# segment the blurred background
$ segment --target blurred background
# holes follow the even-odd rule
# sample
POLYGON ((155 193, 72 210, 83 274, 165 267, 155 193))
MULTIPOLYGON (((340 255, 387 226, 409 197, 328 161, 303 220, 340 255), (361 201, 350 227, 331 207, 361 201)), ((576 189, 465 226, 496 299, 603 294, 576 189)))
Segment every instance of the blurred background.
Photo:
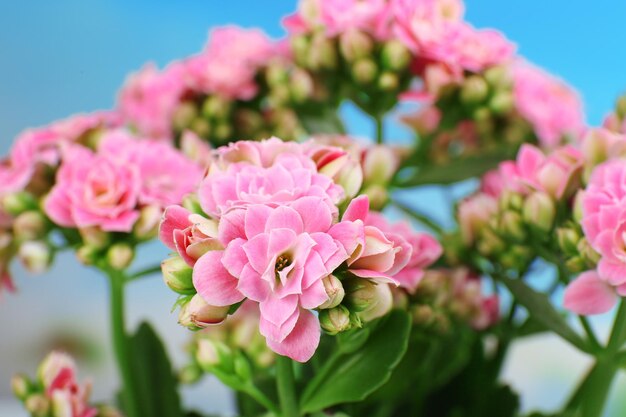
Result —
MULTIPOLYGON (((138 69, 147 61, 155 61, 161 67, 170 61, 200 51, 210 27, 227 24, 261 27, 274 37, 283 36, 280 18, 296 8, 295 1, 137 0, 31 0, 27 2, 0 1, 0 155, 7 152, 15 136, 24 128, 42 125, 75 113, 109 108, 114 105, 116 92, 130 72, 138 69)), ((81 376, 93 376, 96 400, 108 400, 117 384, 108 341, 107 287, 105 279, 89 269, 79 266, 71 254, 64 254, 57 259, 53 268, 43 276, 31 276, 16 266, 13 271, 19 291, 0 300, 0 416, 19 417, 25 415, 11 397, 9 380, 12 374, 21 371, 32 373, 51 345, 78 346, 81 351, 81 376)), ((522 1, 466 0, 466 19, 478 27, 496 27, 518 44, 521 54, 572 84, 584 99, 588 122, 596 126, 626 86, 623 22, 626 17, 626 2, 603 0, 589 2, 558 0, 528 0, 522 1)), ((505 366, 503 378, 521 392, 524 410, 549 410, 560 405, 590 361, 555 338, 540 335, 515 344, 505 366)), ((158 328, 177 364, 185 362, 184 346, 189 333, 176 324, 176 315, 169 312, 176 296, 163 285, 158 275, 129 285, 128 308, 131 327, 147 318, 158 328)), ((186 404, 199 405, 206 411, 219 411, 232 414, 233 408, 226 390, 210 378, 198 386, 184 390, 186 404)), ((443 193, 434 187, 412 195, 414 205, 427 208, 444 220, 446 207, 443 193)), ((347 107, 343 109, 351 133, 366 136, 374 129, 355 109, 347 107)), ((157 264, 168 252, 159 243, 143 247, 137 258, 140 265, 157 264)), ((626 404, 619 394, 626 388, 623 377, 612 393, 610 416, 623 416, 626 404)), ((399 140, 406 139, 409 133, 388 124, 387 137, 399 140)), ((595 326, 602 335, 610 324, 610 316, 594 319, 595 326)), ((468 187, 462 187, 454 191, 462 194, 468 187)))

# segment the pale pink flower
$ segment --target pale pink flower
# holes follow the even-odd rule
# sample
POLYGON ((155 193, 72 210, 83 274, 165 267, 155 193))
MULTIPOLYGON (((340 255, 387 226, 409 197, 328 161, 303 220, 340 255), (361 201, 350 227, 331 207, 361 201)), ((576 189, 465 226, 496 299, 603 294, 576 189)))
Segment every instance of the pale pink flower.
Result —
POLYGON ((583 211, 582 226, 586 236, 593 249, 597 251, 601 256, 598 266, 599 276, 609 284, 617 287, 621 295, 626 295, 626 210, 624 209, 626 201, 626 165, 623 160, 614 160, 602 164, 594 169, 582 199, 583 211))
POLYGON ((422 54, 432 48, 441 45, 454 27, 460 23, 463 13, 463 3, 458 0, 391 0, 389 6, 393 14, 393 29, 395 36, 416 54, 422 54))
POLYGON ((105 155, 97 155, 85 148, 77 146, 66 149, 63 161, 57 174, 56 183, 44 202, 44 208, 49 217, 57 224, 64 227, 81 227, 98 226, 107 231, 129 232, 140 214, 136 208, 141 187, 141 179, 137 168, 105 155))
POLYGON ((383 232, 387 238, 393 241, 394 245, 401 247, 405 257, 408 253, 409 259, 405 266, 392 276, 401 286, 410 292, 414 292, 424 275, 426 268, 432 264, 441 256, 443 249, 437 240, 428 234, 424 233, 415 232, 407 222, 390 223, 382 214, 374 212, 370 212, 366 219, 365 224, 369 226, 374 226, 383 232))
POLYGON ((587 163, 594 165, 613 158, 622 156, 626 154, 626 135, 603 128, 593 128, 588 130, 581 140, 580 147, 587 163))
MULTIPOLYGON (((247 298, 259 302, 261 315, 260 330, 272 350, 302 362, 307 361, 316 350, 320 335, 320 329, 317 317, 309 311, 329 300, 322 280, 348 258, 348 252, 343 243, 347 230, 353 230, 352 224, 333 224, 333 214, 327 204, 317 197, 303 197, 289 204, 276 207, 264 205, 252 205, 245 208, 231 210, 221 218, 219 228, 219 238, 226 247, 225 251, 209 251, 196 262, 193 278, 195 288, 210 305, 229 305, 247 298)), ((353 233, 348 249, 352 249, 357 243, 353 233)))
POLYGON ((186 63, 186 67, 189 77, 190 85, 193 90, 208 94, 216 94, 227 98, 247 100, 252 98, 256 94, 258 87, 254 79, 259 68, 266 64, 271 58, 277 54, 277 46, 260 30, 253 29, 247 30, 232 26, 215 29, 210 35, 209 41, 204 51, 200 54, 189 59, 186 63))
POLYGON ((64 353, 56 352, 51 352, 44 360, 40 366, 38 371, 39 377, 45 391, 45 395, 51 400, 53 408, 59 412, 59 414, 65 417, 96 417, 99 411, 95 408, 90 406, 88 402, 91 388, 89 383, 82 385, 78 384, 77 377, 76 366, 72 358, 64 353))
POLYGON ((478 193, 461 201, 458 207, 458 211, 457 216, 459 224, 461 235, 465 243, 469 245, 473 243, 484 228, 498 211, 498 201, 494 196, 484 193, 478 193))
POLYGON ((544 192, 556 199, 568 198, 578 188, 583 164, 583 156, 581 152, 572 146, 566 146, 553 150, 546 156, 539 148, 524 143, 520 149, 515 161, 507 161, 501 164, 499 169, 506 184, 505 188, 516 192, 525 193, 535 190, 544 192))
POLYGON ((602 314, 611 310, 618 300, 618 293, 622 296, 626 296, 626 286, 618 287, 617 290, 602 278, 599 275, 596 271, 586 271, 580 275, 566 287, 564 297, 564 307, 572 311, 577 314, 586 315, 602 314))
POLYGON ((582 104, 579 96, 571 87, 561 80, 524 61, 518 61, 512 66, 513 88, 515 106, 520 115, 531 124, 542 146, 551 148, 559 145, 565 138, 578 138, 583 131, 585 125, 582 104))
POLYGON ((387 0, 322 0, 319 2, 320 14, 320 22, 324 27, 327 35, 331 37, 339 35, 353 29, 360 30, 366 32, 380 40, 384 40, 390 37, 390 32, 389 21, 390 13, 387 0))
POLYGON ((168 139, 172 137, 172 122, 176 110, 180 104, 186 91, 186 68, 181 62, 175 62, 161 72, 154 64, 147 64, 138 72, 129 77, 119 93, 118 102, 119 110, 124 120, 138 130, 141 134, 158 139, 168 139))
POLYGON ((114 130, 104 134, 99 143, 98 153, 119 161, 122 164, 135 166, 139 171, 141 183, 138 199, 139 203, 145 205, 156 205, 162 207, 180 203, 184 196, 194 191, 202 178, 204 173, 203 169, 197 164, 187 158, 168 142, 138 138, 123 130, 114 130))

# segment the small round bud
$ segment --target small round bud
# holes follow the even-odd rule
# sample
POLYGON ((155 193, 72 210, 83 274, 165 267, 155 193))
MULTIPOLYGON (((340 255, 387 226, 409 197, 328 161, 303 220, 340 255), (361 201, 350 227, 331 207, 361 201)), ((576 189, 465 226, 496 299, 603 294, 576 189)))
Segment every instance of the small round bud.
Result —
POLYGON ((377 284, 375 287, 375 295, 374 302, 370 304, 370 307, 358 313, 358 317, 364 322, 369 322, 385 315, 393 308, 393 298, 390 286, 386 284, 377 284))
POLYGON ((215 128, 213 134, 214 134, 216 138, 223 141, 229 139, 232 134, 232 128, 230 124, 225 122, 226 123, 221 123, 215 126, 215 128))
POLYGON ((26 399, 24 405, 27 411, 34 417, 46 417, 50 409, 50 403, 48 399, 44 395, 40 394, 33 394, 26 399))
POLYGON ((102 254, 100 249, 89 245, 84 245, 79 247, 76 251, 76 256, 79 261, 84 265, 94 265, 99 258, 100 258, 102 254))
POLYGON ((109 233, 96 226, 80 228, 79 232, 84 243, 84 244, 97 249, 103 249, 110 244, 111 236, 109 233))
POLYGON ((337 56, 336 47, 333 41, 327 38, 325 34, 319 33, 312 38, 310 48, 308 48, 308 63, 309 67, 316 70, 321 69, 328 69, 330 70, 335 68, 337 64, 337 56))
POLYGON ((334 308, 320 311, 319 316, 320 324, 323 330, 329 334, 334 335, 352 328, 350 316, 350 311, 344 306, 341 305, 334 308))
POLYGON ((307 60, 309 45, 309 41, 306 36, 295 36, 291 38, 291 48, 294 54, 295 62, 299 65, 307 65, 307 60))
POLYGON ((174 256, 167 259, 161 263, 161 268, 165 284, 171 289, 177 293, 182 294, 193 294, 196 292, 192 281, 193 269, 179 256, 174 256))
POLYGON ((228 369, 232 369, 233 365, 232 351, 227 345, 220 341, 206 338, 202 338, 197 342, 196 360, 201 367, 206 370, 216 367, 228 369))
POLYGON ((162 209, 156 205, 148 205, 141 209, 139 218, 133 228, 133 232, 134 236, 141 240, 147 240, 157 237, 159 225, 162 215, 162 209))
POLYGON ((352 75, 356 82, 360 84, 366 84, 370 83, 375 79, 377 72, 377 67, 374 61, 370 59, 362 59, 355 62, 352 66, 352 75))
POLYGON ((47 231, 47 222, 43 214, 38 211, 30 210, 31 211, 26 211, 17 216, 14 220, 13 227, 15 238, 23 240, 35 240, 43 237, 47 231))
POLYGON ((202 375, 202 371, 200 367, 194 364, 188 364, 179 371, 178 376, 179 381, 183 384, 191 384, 195 383, 201 379, 202 375))
POLYGON ((343 300, 345 295, 345 291, 341 282, 336 276, 332 275, 328 275, 322 281, 324 285, 327 294, 329 298, 326 302, 319 306, 320 309, 330 309, 335 307, 339 305, 343 300))
POLYGON ((599 261, 601 257, 591 246, 586 238, 581 238, 577 245, 577 249, 581 258, 586 262, 589 267, 595 267, 599 261))
POLYGON ((216 119, 223 119, 227 118, 232 108, 232 103, 231 101, 220 96, 212 95, 205 99, 202 105, 202 114, 205 118, 216 119))
POLYGON ((514 103, 512 94, 509 92, 497 92, 491 99, 489 103, 489 108, 496 114, 501 115, 505 114, 509 112, 513 109, 514 103))
POLYGON ((365 33, 356 29, 349 29, 340 35, 339 42, 340 51, 347 62, 352 62, 358 59, 365 58, 372 52, 373 46, 372 38, 365 33))
POLYGON ((39 207, 37 201, 33 195, 27 192, 23 191, 23 192, 8 194, 2 198, 2 207, 5 212, 13 216, 17 216, 22 213, 29 210, 35 210, 39 207))
POLYGON ((270 63, 267 67, 265 71, 265 79, 268 85, 273 87, 279 85, 284 84, 288 79, 288 72, 285 66, 281 63, 275 61, 270 63))
POLYGON ((192 213, 200 214, 204 213, 200 205, 198 198, 196 194, 189 194, 183 198, 182 205, 183 207, 192 213))
POLYGON ((487 84, 483 78, 477 75, 472 75, 467 78, 463 83, 460 94, 460 98, 463 103, 469 105, 474 105, 483 102, 486 98, 488 94, 489 90, 487 84))
POLYGON ((370 205, 371 210, 382 210, 387 203, 389 199, 388 187, 383 185, 374 184, 369 186, 363 190, 363 194, 367 195, 369 199, 370 205))
POLYGON ((358 312, 369 309, 376 301, 377 292, 376 290, 377 284, 369 280, 360 278, 355 278, 344 282, 346 291, 346 296, 345 301, 350 310, 358 312))
POLYGON ((532 228, 541 232, 549 232, 552 228, 556 214, 556 209, 554 201, 546 193, 540 192, 535 192, 526 198, 523 208, 523 220, 532 227, 532 228))
POLYGON ((378 80, 378 86, 381 90, 389 92, 394 91, 399 88, 399 80, 397 75, 393 73, 389 72, 383 72, 380 76, 378 80))
POLYGON ((18 256, 24 265, 30 272, 37 273, 42 273, 47 269, 51 261, 52 255, 51 249, 49 247, 44 241, 28 241, 21 244, 18 251, 18 256))
POLYGON ((126 268, 132 263, 134 256, 134 249, 129 245, 125 243, 116 243, 109 248, 107 252, 106 257, 108 264, 113 268, 117 270, 121 270, 126 268))
POLYGON ((211 133, 211 123, 207 120, 201 117, 199 117, 190 122, 189 129, 202 138, 208 138, 211 133))
POLYGON ((291 97, 296 103, 300 103, 312 96, 314 88, 314 83, 312 78, 310 74, 304 70, 300 68, 295 68, 291 74, 289 81, 291 97))
POLYGON ((11 387, 14 394, 19 400, 24 401, 28 395, 31 389, 31 385, 27 377, 23 375, 18 374, 13 376, 11 380, 11 387))
POLYGON ((198 112, 195 104, 191 102, 184 102, 178 106, 173 116, 173 125, 176 130, 182 131, 189 127, 196 118, 198 116, 198 112))
POLYGON ((624 119, 626 116, 626 95, 623 95, 618 98, 616 102, 615 111, 617 115, 620 119, 624 119))
POLYGON ((394 71, 400 71, 408 67, 412 57, 410 52, 399 40, 392 40, 385 43, 382 50, 382 63, 385 68, 394 71))
POLYGON ((230 306, 214 306, 207 304, 199 294, 195 294, 188 303, 181 308, 179 315, 179 323, 184 326, 192 330, 196 330, 208 327, 210 325, 220 323, 226 319, 230 306))
POLYGON ((522 218, 519 213, 512 211, 507 211, 502 213, 500 221, 500 227, 504 235, 512 239, 518 241, 523 241, 526 237, 526 231, 524 230, 522 218))
POLYGON ((571 228, 567 227, 564 227, 557 229, 557 238, 559 245, 560 249, 567 255, 572 256, 578 254, 577 246, 579 241, 581 237, 577 231, 571 228))
POLYGON ((489 85, 496 89, 498 89, 509 86, 511 82, 511 78, 508 71, 505 67, 501 66, 496 66, 490 68, 486 70, 484 75, 485 79, 489 85))
POLYGON ((567 259, 565 263, 565 267, 572 273, 576 273, 584 271, 588 269, 587 263, 579 256, 574 256, 568 259, 567 259))
POLYGON ((576 194, 574 198, 573 211, 573 220, 579 223, 582 223, 583 215, 583 200, 584 192, 583 190, 579 190, 576 194))

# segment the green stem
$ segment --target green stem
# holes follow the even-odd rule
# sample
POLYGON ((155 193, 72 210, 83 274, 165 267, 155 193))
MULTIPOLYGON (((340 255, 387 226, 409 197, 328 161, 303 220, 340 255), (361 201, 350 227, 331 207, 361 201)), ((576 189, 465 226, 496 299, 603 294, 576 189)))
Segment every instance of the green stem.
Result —
POLYGON ((295 389, 295 381, 293 369, 293 364, 290 358, 284 356, 278 355, 276 360, 277 382, 277 386, 280 403, 281 413, 281 417, 300 417, 297 399, 295 389))
POLYGON ((384 141, 384 127, 383 120, 381 116, 375 116, 374 119, 375 123, 376 135, 376 143, 381 145, 384 141))
POLYGON ((161 265, 154 265, 138 271, 126 277, 126 282, 130 282, 156 273, 161 272, 161 265))
POLYGON ((607 347, 607 351, 611 354, 617 353, 622 346, 626 340, 626 304, 623 300, 621 302, 614 321, 613 328, 609 342, 607 347))
POLYGON ((122 272, 116 271, 106 271, 109 277, 110 287, 110 307, 114 353, 122 382, 122 395, 124 406, 125 415, 128 417, 141 417, 134 391, 135 387, 131 367, 130 347, 126 333, 125 328, 124 290, 125 280, 125 276, 122 272))
POLYGON ((408 206, 403 203, 393 200, 391 204, 406 214, 430 229, 434 232, 440 235, 444 234, 444 228, 435 221, 426 215, 418 212, 414 209, 408 206))
POLYGON ((578 315, 578 318, 587 335, 587 337, 592 346, 595 351, 600 351, 602 348, 587 318, 587 317, 578 315))
POLYGON ((279 411, 275 404, 262 392, 254 385, 250 385, 241 390, 246 393, 269 411, 270 411, 278 415, 279 411))

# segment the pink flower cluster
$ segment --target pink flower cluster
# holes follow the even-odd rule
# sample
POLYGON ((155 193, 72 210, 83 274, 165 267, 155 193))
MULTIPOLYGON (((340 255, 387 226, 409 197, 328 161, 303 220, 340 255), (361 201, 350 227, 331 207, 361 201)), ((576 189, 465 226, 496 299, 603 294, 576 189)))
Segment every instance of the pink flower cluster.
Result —
POLYGON ((599 165, 593 172, 582 199, 583 209, 582 225, 586 237, 593 249, 599 253, 601 257, 597 267, 597 271, 589 271, 583 274, 568 286, 565 296, 565 306, 570 309, 580 314, 599 314, 607 311, 617 302, 618 296, 626 296, 626 211, 623 206, 626 199, 626 165, 623 160, 612 160, 599 165))
POLYGON ((162 71, 150 64, 146 66, 139 72, 131 76, 119 94, 119 110, 125 121, 138 129, 141 134, 160 139, 172 138, 173 122, 176 111, 183 101, 192 99, 205 95, 217 95, 221 97, 235 100, 249 100, 256 95, 258 88, 255 80, 258 70, 272 58, 283 54, 282 48, 268 38, 259 30, 246 30, 235 27, 223 27, 213 31, 205 48, 201 53, 181 61, 175 61, 162 71))
POLYGON ((29 185, 37 191, 42 191, 36 173, 46 166, 54 168, 58 166, 62 150, 70 145, 86 140, 89 133, 102 129, 107 129, 119 126, 121 121, 118 115, 112 112, 98 112, 91 114, 74 116, 68 119, 56 122, 46 127, 24 131, 16 140, 8 156, 4 161, 0 161, 0 196, 25 190, 29 185))
POLYGON ((375 225, 367 223, 369 207, 367 198, 362 196, 353 199, 342 213, 338 206, 346 197, 346 190, 332 178, 348 178, 347 183, 352 184, 350 177, 362 178, 359 165, 351 162, 346 151, 324 145, 287 143, 274 138, 261 142, 240 142, 216 150, 214 162, 199 189, 198 197, 203 213, 196 215, 177 205, 167 208, 161 227, 160 239, 193 267, 193 285, 208 304, 216 306, 228 306, 248 299, 258 303, 260 308, 259 328, 269 347, 276 352, 302 362, 307 361, 316 350, 321 332, 317 315, 311 312, 329 300, 323 279, 340 272, 356 278, 372 280, 380 285, 404 283, 409 287, 419 280, 419 271, 438 255, 435 242, 417 240, 409 243, 401 236, 408 231, 386 233, 375 225), (408 277, 395 278, 401 271, 408 277), (425 252, 412 254, 414 248, 425 252))
POLYGON ((66 147, 62 153, 62 163, 56 177, 56 183, 47 197, 44 206, 46 214, 57 224, 64 227, 76 227, 80 228, 96 226, 105 231, 130 232, 139 215, 139 208, 150 205, 160 208, 181 201, 184 195, 193 191, 203 174, 201 167, 191 162, 167 143, 139 139, 121 130, 114 130, 104 134, 100 140, 97 151, 77 145, 66 147))
POLYGON ((90 384, 80 385, 77 380, 76 366, 72 358, 64 353, 56 352, 52 352, 46 358, 39 367, 38 375, 43 387, 45 397, 51 401, 54 416, 62 417, 94 417, 98 415, 98 409, 89 406, 90 384))
POLYGON ((578 139, 583 132, 585 124, 582 103, 578 94, 565 83, 534 66, 524 61, 518 61, 512 66, 513 88, 515 107, 522 117, 531 123, 541 144, 546 147, 556 147, 566 139, 578 139))

